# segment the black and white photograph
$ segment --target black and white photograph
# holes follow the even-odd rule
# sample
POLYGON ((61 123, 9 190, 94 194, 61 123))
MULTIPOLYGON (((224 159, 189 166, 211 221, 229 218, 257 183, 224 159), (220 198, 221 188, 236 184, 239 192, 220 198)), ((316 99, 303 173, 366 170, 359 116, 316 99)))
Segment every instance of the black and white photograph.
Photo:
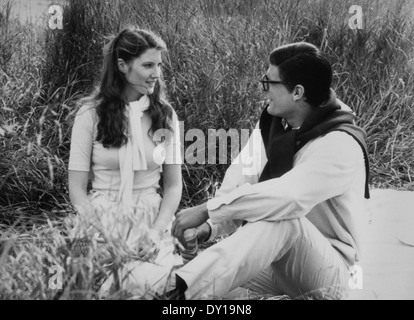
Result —
POLYGON ((0 0, 0 300, 156 300, 159 304, 146 310, 155 318, 162 318, 259 317, 266 307, 289 300, 414 300, 414 0, 0 0))

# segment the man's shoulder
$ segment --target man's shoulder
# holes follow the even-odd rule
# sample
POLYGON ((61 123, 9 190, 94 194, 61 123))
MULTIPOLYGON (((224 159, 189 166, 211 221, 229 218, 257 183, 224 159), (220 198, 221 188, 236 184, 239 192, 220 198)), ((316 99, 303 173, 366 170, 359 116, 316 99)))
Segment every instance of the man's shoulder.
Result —
POLYGON ((332 130, 334 131, 330 131, 323 135, 322 135, 315 139, 315 141, 320 141, 327 142, 329 141, 342 142, 346 143, 348 140, 348 142, 354 140, 350 134, 344 130, 332 130))
POLYGON ((327 150, 336 152, 340 154, 340 153, 353 151, 354 152, 361 152, 361 145, 357 139, 353 135, 348 132, 344 130, 334 130, 336 131, 331 131, 315 139, 308 144, 310 149, 323 150, 327 150))

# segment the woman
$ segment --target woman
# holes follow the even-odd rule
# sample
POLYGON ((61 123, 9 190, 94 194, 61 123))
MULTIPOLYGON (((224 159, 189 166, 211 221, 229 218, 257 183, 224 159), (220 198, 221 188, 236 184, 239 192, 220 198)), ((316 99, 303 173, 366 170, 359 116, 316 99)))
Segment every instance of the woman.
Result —
POLYGON ((130 27, 124 29, 109 43, 104 51, 104 59, 101 82, 95 93, 82 101, 83 105, 78 112, 73 126, 69 166, 69 193, 72 204, 79 211, 77 226, 74 230, 75 234, 90 235, 99 232, 105 238, 109 237, 124 240, 130 252, 135 253, 144 260, 149 258, 154 252, 145 240, 151 239, 154 244, 168 236, 169 225, 178 207, 181 197, 182 187, 178 121, 176 113, 165 99, 162 78, 162 55, 166 50, 166 45, 161 39, 150 31, 130 27), (161 175, 161 171, 163 176, 163 199, 157 192, 161 175), (92 178, 92 191, 87 195, 88 178, 91 172, 92 178))

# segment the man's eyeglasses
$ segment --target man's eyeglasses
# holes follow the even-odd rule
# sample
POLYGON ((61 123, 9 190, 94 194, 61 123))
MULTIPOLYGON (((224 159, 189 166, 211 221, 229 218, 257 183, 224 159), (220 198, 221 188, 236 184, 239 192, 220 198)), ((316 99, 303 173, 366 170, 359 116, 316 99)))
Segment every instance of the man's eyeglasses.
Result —
POLYGON ((274 81, 269 79, 265 73, 261 78, 260 82, 262 83, 262 88, 265 92, 269 90, 269 84, 293 84, 289 82, 279 81, 274 81))

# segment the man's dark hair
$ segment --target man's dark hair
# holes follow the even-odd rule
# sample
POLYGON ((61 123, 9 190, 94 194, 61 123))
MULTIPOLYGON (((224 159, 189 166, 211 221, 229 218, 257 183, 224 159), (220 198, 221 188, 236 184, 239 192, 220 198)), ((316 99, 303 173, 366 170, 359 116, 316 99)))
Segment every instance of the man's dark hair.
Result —
POLYGON ((282 46, 275 49, 270 53, 269 60, 270 64, 278 67, 281 79, 292 84, 285 85, 292 92, 296 85, 300 84, 304 87, 306 100, 310 104, 315 107, 321 105, 329 99, 331 83, 332 83, 332 69, 329 61, 325 58, 317 47, 309 43, 304 42, 300 42, 282 46))

